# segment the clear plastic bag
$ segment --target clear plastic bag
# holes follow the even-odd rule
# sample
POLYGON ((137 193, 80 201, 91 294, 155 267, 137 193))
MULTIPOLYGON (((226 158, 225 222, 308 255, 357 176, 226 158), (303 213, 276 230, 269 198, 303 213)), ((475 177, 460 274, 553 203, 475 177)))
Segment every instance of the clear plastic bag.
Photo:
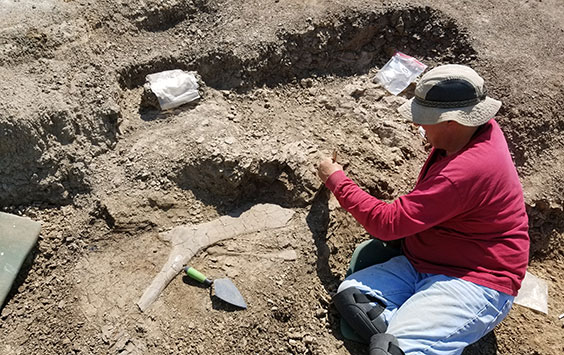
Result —
POLYGON ((514 303, 548 314, 548 286, 546 282, 530 273, 526 272, 525 278, 522 282, 521 288, 518 293, 514 301, 514 303))
POLYGON ((378 82, 392 94, 396 95, 403 91, 412 82, 428 67, 416 59, 401 52, 396 52, 394 56, 385 64, 375 76, 374 81, 378 82))
POLYGON ((166 110, 174 108, 197 99, 200 97, 198 90, 199 86, 197 80, 195 72, 189 72, 179 69, 175 69, 147 75, 146 78, 147 84, 152 92, 156 95, 162 110, 166 110))

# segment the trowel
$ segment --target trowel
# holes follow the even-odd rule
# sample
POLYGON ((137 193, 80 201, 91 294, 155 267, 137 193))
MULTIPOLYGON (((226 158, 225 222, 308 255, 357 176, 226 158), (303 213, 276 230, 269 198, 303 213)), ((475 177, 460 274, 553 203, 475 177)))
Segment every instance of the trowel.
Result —
POLYGON ((215 296, 227 303, 243 309, 247 309, 247 305, 242 296, 237 288, 229 278, 222 278, 213 280, 213 281, 209 279, 200 272, 194 268, 186 266, 184 270, 187 275, 193 279, 203 284, 204 286, 209 287, 213 284, 214 286, 215 296))

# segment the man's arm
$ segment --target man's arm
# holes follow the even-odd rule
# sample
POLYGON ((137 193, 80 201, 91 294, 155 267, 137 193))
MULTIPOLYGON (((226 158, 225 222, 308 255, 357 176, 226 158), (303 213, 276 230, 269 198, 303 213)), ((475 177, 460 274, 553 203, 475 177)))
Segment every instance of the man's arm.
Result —
POLYGON ((348 178, 342 170, 335 169, 325 181, 326 186, 332 191, 343 208, 350 212, 357 221, 373 236, 379 239, 387 241, 403 238, 433 227, 457 215, 463 211, 463 205, 458 192, 450 180, 440 175, 420 183, 411 193, 402 196, 389 204, 374 197, 364 191, 348 178))

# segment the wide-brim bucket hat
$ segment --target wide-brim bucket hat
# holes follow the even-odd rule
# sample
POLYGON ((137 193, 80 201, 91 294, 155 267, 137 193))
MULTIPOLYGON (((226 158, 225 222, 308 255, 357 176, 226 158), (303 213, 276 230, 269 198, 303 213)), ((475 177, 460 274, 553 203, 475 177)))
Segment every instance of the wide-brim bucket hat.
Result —
POLYGON ((400 106, 398 110, 402 116, 417 124, 430 125, 446 121, 455 121, 465 126, 479 126, 489 121, 499 111, 502 102, 487 96, 484 81, 472 68, 463 65, 449 64, 432 69, 424 75, 416 86, 415 97, 400 106))

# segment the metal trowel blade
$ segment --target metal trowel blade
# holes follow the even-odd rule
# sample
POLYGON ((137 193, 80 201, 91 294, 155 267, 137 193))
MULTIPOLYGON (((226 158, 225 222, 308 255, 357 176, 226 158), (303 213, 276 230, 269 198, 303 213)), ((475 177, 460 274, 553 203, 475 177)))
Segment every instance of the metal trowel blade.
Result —
POLYGON ((215 296, 228 303, 241 308, 246 309, 247 305, 242 296, 237 288, 230 279, 223 278, 214 280, 215 296))

